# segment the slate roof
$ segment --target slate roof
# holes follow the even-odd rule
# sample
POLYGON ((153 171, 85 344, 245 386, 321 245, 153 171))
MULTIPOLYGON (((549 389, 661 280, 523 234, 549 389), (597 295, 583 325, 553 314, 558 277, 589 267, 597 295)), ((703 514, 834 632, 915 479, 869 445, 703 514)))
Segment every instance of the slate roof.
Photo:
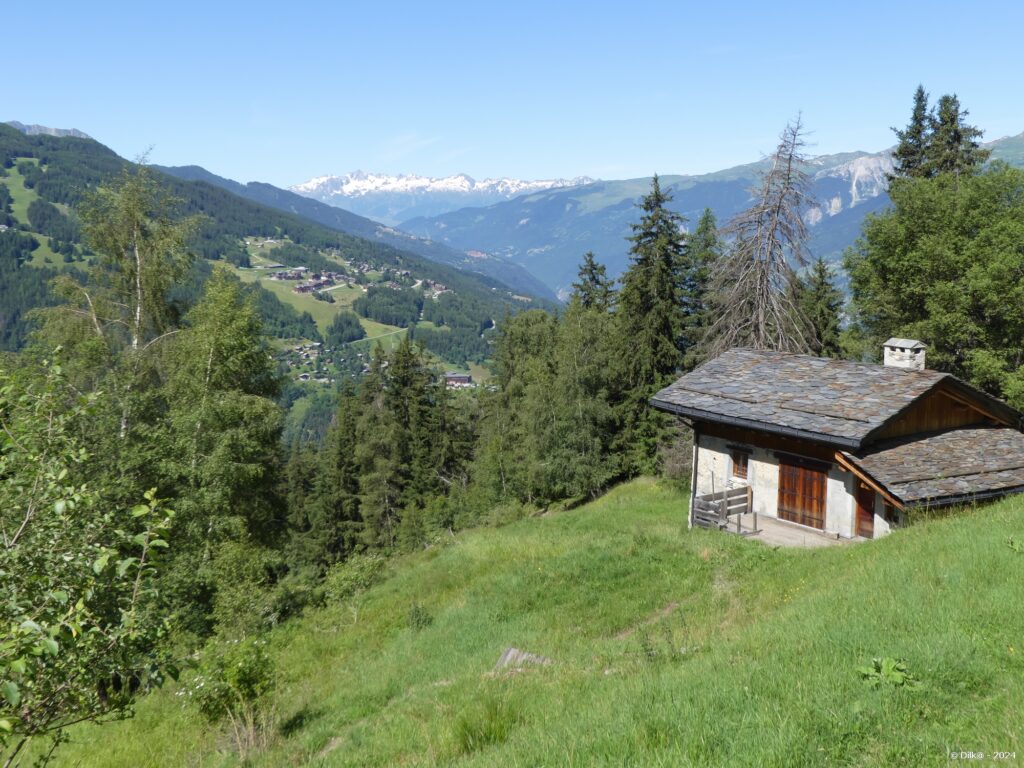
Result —
POLYGON ((736 348, 706 363, 656 394, 651 401, 654 407, 699 420, 732 424, 774 433, 802 437, 854 450, 860 449, 872 432, 942 381, 957 381, 948 374, 927 370, 922 371, 785 353, 736 348))
POLYGON ((858 453, 845 455, 906 505, 943 504, 1005 493, 1015 489, 1024 489, 1024 434, 1010 427, 996 426, 982 426, 953 429, 929 435, 918 435, 879 445, 858 453))

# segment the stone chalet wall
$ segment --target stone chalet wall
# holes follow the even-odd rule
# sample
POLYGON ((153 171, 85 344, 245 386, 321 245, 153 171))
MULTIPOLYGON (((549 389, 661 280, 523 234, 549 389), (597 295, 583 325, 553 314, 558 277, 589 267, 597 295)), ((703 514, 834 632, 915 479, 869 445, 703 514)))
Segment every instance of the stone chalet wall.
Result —
MULTIPOLYGON (((695 448, 697 455, 695 489, 697 496, 745 485, 751 485, 754 510, 760 515, 777 518, 779 463, 775 451, 758 446, 700 433, 695 448), (732 477, 731 445, 742 446, 752 451, 748 462, 748 478, 744 480, 732 477)), ((848 538, 855 536, 855 516, 856 510, 855 477, 833 463, 828 473, 825 532, 848 538)), ((889 525, 884 518, 884 502, 876 493, 875 537, 888 533, 889 525)))

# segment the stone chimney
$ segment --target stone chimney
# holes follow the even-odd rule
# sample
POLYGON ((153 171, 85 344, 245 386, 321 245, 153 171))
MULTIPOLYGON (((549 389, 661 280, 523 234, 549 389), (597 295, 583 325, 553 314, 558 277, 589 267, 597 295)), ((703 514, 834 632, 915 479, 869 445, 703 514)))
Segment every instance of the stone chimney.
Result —
POLYGON ((915 370, 925 370, 925 355, 926 345, 917 340, 900 338, 891 338, 884 343, 884 365, 915 370))

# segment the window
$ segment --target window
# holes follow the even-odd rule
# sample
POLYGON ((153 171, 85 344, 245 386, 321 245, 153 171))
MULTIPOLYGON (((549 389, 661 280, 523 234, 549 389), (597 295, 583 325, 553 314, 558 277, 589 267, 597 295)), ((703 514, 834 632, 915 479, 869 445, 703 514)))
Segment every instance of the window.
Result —
POLYGON ((738 448, 731 448, 732 470, 732 477, 740 479, 748 479, 748 463, 751 451, 738 448))

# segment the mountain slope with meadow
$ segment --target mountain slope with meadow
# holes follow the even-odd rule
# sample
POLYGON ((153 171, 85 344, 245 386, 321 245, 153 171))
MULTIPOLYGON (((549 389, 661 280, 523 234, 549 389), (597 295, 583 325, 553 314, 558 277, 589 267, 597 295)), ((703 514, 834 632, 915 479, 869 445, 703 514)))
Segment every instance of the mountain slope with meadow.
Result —
MULTIPOLYGON (((266 204, 256 203, 205 181, 187 180, 153 171, 180 203, 181 214, 201 214, 204 222, 191 246, 198 259, 190 285, 179 288, 179 301, 186 307, 211 269, 208 262, 222 260, 234 265, 241 278, 258 283, 261 275, 248 266, 267 266, 285 258, 286 265, 350 272, 349 278, 385 288, 395 282, 384 273, 401 274, 409 286, 426 281, 444 287, 475 323, 484 324, 533 304, 531 297, 516 296, 508 286, 488 276, 455 268, 376 240, 359 237, 266 204)), ((75 209, 89 190, 109 181, 132 164, 93 139, 26 132, 0 124, 0 183, 11 197, 2 219, 0 278, 0 344, 13 349, 25 342, 29 310, 48 302, 45 286, 58 269, 85 269, 90 257, 83 243, 75 209)), ((283 283, 267 284, 276 291, 259 291, 262 306, 270 309, 284 337, 318 338, 310 307, 325 315, 317 320, 322 327, 352 302, 319 302, 310 295, 299 295, 283 283)), ((368 322, 368 336, 381 327, 368 322)))
MULTIPOLYGON (((275 674, 265 746, 250 758, 257 766, 522 765, 540 766, 703 765, 751 766, 872 765, 947 766, 952 750, 1021 750, 1024 670, 1019 618, 1024 602, 1018 587, 1024 575, 1024 501, 1018 497, 900 529, 882 540, 811 550, 782 550, 721 532, 685 528, 686 493, 644 478, 621 486, 586 506, 447 537, 421 553, 390 559, 373 579, 340 581, 370 588, 336 591, 323 606, 271 633, 266 646, 275 674), (551 665, 495 669, 499 659, 510 646, 547 658, 551 665)), ((237 766, 228 731, 205 724, 190 696, 198 680, 186 672, 181 681, 140 701, 135 719, 114 725, 76 727, 64 753, 75 766, 237 766)))
POLYGON ((184 180, 205 182, 224 189, 248 200, 314 221, 325 227, 416 254, 424 258, 465 271, 478 273, 499 281, 514 290, 525 294, 555 300, 554 293, 521 266, 509 260, 482 253, 467 254, 437 241, 417 237, 343 209, 262 182, 251 182, 244 184, 218 176, 198 166, 160 167, 161 171, 184 180))

